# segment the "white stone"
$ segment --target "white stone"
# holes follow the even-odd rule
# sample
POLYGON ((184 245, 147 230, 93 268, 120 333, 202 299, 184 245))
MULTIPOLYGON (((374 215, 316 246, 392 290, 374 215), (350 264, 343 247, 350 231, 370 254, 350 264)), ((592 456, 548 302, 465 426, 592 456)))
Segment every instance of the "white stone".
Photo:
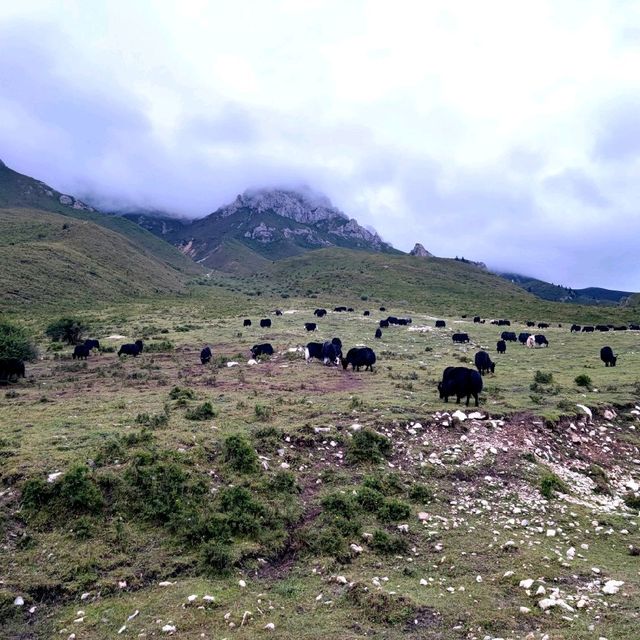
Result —
POLYGON ((475 419, 479 420, 484 419, 485 416, 481 413, 477 411, 470 413, 468 416, 469 419, 475 419))
POLYGON ((174 633, 176 630, 176 626, 174 625, 167 624, 162 627, 162 631, 168 633, 174 633))
POLYGON ((131 621, 132 620, 139 615, 139 610, 135 610, 135 612, 129 616, 128 615, 127 621, 131 621))
POLYGON ((213 596, 209 595, 204 595, 202 600, 208 603, 216 601, 215 600, 215 598, 213 596))
POLYGON ((265 625, 263 629, 271 631, 275 630, 275 624, 271 622, 265 625))
POLYGON ((555 537, 556 535, 556 530, 554 529, 548 529, 546 533, 546 536, 549 537, 555 537))
POLYGON ((242 579, 240 580, 239 580, 238 584, 241 588, 245 588, 247 585, 246 581, 242 579))
POLYGON ((408 533, 409 529, 409 525, 407 524, 401 524, 397 526, 398 530, 404 533, 408 533))
POLYGON ((190 602, 195 602, 193 601, 197 600, 198 596, 194 594, 190 595, 189 595, 187 599, 189 603, 190 602))
POLYGON ((508 571, 503 574, 504 579, 510 577, 514 575, 514 571, 508 571))
POLYGON ((423 586, 429 585, 426 579, 422 578, 421 580, 420 578, 420 585, 423 586))
POLYGON ((421 521, 425 521, 429 519, 429 514, 426 512, 419 512, 418 515, 418 519, 421 521))
POLYGON ((127 628, 126 624, 125 626, 124 624, 118 631, 117 633, 120 634, 122 634, 127 628))
POLYGON ((364 548, 354 543, 353 542, 350 546, 350 548, 354 553, 358 554, 362 553, 363 549, 364 548))
POLYGON ((520 613, 521 613, 525 614, 530 612, 531 610, 530 608, 523 606, 522 605, 519 609, 520 613))
POLYGON ((336 582, 340 584, 346 585, 348 581, 347 580, 345 576, 344 576, 341 575, 336 577, 336 582))
POLYGON ((163 581, 159 583, 159 586, 164 587, 172 586, 173 584, 172 582, 168 581, 163 581))
POLYGON ((478 583, 482 583, 483 581, 482 576, 478 575, 476 577, 476 582, 478 583))
POLYGON ((258 364, 257 360, 253 359, 249 359, 247 362, 247 364, 251 366, 256 365, 258 364))
POLYGON ((48 483, 53 483, 56 479, 62 475, 62 472, 53 472, 48 475, 47 480, 48 483))
POLYGON ((18 596, 17 596, 14 601, 13 604, 20 607, 24 605, 24 600, 22 597, 18 596))
POLYGON ((467 415, 463 412, 460 410, 456 410, 452 415, 451 417, 460 421, 464 421, 467 419, 467 415))
POLYGON ((583 410, 586 415, 588 416, 590 422, 592 419, 592 412, 589 408, 582 404, 576 404, 577 407, 583 410))
POLYGON ((540 585, 536 591, 535 596, 547 594, 546 593, 546 588, 545 590, 544 586, 540 585))
POLYGON ((86 592, 82 594, 81 595, 80 599, 84 601, 90 597, 90 592, 86 592))
POLYGON ((527 579, 520 581, 519 586, 525 589, 530 589, 534 582, 534 580, 532 579, 527 579))
POLYGON ((234 361, 230 361, 226 363, 226 366, 229 368, 234 367, 239 365, 239 363, 234 361))
POLYGON ((620 588, 624 583, 623 581, 615 580, 608 580, 605 584, 602 589, 603 593, 608 595, 612 595, 618 592, 620 588))
POLYGON ((538 605, 542 610, 546 610, 552 607, 555 607, 558 603, 559 602, 552 598, 546 598, 539 601, 538 605))

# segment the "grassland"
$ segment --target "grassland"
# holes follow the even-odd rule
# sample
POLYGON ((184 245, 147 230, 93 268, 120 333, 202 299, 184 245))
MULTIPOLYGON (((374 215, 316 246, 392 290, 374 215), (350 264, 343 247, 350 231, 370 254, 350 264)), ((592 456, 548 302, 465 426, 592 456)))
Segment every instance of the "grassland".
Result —
MULTIPOLYGON (((160 637, 201 638, 497 638, 636 639, 640 620, 639 556, 629 554, 640 546, 637 505, 631 510, 633 482, 638 480, 640 419, 631 412, 640 399, 640 335, 636 332, 572 335, 566 325, 545 330, 551 346, 533 350, 510 344, 505 355, 494 354, 500 328, 443 313, 453 301, 433 285, 417 310, 403 302, 378 313, 372 299, 360 301, 360 281, 337 299, 318 289, 318 298, 245 298, 242 282, 229 280, 225 291, 202 285, 189 298, 95 308, 79 312, 106 349, 142 336, 149 349, 138 358, 121 359, 107 350, 81 363, 41 335, 49 315, 36 313, 21 318, 38 340, 43 359, 29 366, 27 380, 4 388, 0 397, 0 530, 0 636, 11 638, 69 638, 160 637), (495 374, 486 376, 479 417, 458 421, 449 415, 457 406, 440 401, 435 387, 445 365, 471 365, 477 348, 487 348, 497 365, 495 374), (366 342, 379 355, 374 373, 345 371, 305 362, 300 349, 306 342, 340 336, 345 348, 366 342), (302 326, 321 305, 354 304, 354 314, 330 313, 311 335, 302 326), (385 329, 382 341, 372 339, 379 317, 412 314, 412 326, 385 329), (250 366, 248 348, 258 342, 272 342, 276 355, 250 366), (619 354, 618 367, 605 368, 597 354, 604 343, 619 354), (202 367, 197 356, 205 343, 213 346, 214 362, 202 367), (609 578, 624 582, 618 593, 606 596, 601 589, 609 578), (428 299, 447 323, 447 329, 435 330, 428 299), (469 332, 471 345, 453 345, 453 331, 469 332), (536 603, 555 594, 554 605, 545 614, 536 603), (273 328, 261 331, 254 321, 269 315, 273 328), (575 385, 579 374, 591 377, 589 388, 575 385), (536 382, 537 371, 553 375, 550 382, 536 382), (242 328, 242 317, 253 318, 253 327, 242 328), (277 304, 286 312, 280 317, 271 313, 277 304), (529 592, 519 582, 533 579, 529 592), (578 403, 592 409, 590 420, 578 403)), ((536 320, 552 320, 565 312, 552 305, 548 317, 535 307, 536 320)), ((531 316, 532 308, 515 298, 520 321, 531 316)), ((400 287, 413 287, 410 274, 400 287)))

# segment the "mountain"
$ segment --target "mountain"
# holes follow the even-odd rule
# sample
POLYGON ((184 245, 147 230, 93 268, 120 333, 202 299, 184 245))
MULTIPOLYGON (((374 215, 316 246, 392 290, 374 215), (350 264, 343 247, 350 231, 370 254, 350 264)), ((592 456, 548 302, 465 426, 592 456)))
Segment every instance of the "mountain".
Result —
POLYGON ((16 172, 0 162, 0 261, 4 265, 0 283, 0 304, 93 302, 105 300, 118 300, 159 293, 185 293, 187 280, 203 273, 202 269, 170 245, 127 219, 103 214, 75 197, 59 192, 43 182, 16 172))
POLYGON ((195 261, 211 268, 243 273, 251 272, 263 262, 283 259, 321 248, 340 247, 386 253, 400 253, 389 244, 384 242, 375 231, 370 231, 332 205, 329 199, 306 188, 296 190, 274 189, 248 190, 229 205, 223 206, 208 216, 191 222, 165 216, 159 217, 126 212, 124 216, 170 242, 195 261), (244 257, 237 261, 238 252, 244 257))
POLYGON ((512 273, 499 273, 500 276, 516 284, 536 296, 545 300, 587 305, 617 305, 622 303, 633 294, 633 292, 610 290, 604 288, 592 287, 580 289, 574 289, 550 283, 534 278, 512 273))
POLYGON ((434 255, 425 249, 425 247, 420 243, 416 243, 413 249, 409 253, 409 255, 420 257, 434 257, 434 255))

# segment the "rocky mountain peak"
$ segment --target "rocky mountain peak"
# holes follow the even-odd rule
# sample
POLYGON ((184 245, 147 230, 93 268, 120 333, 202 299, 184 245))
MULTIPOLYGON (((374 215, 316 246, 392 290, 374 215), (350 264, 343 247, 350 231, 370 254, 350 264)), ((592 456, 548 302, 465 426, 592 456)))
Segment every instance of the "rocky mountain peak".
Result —
POLYGON ((243 209, 248 209, 257 214, 272 212, 283 217, 305 224, 315 224, 320 221, 336 218, 348 220, 347 216, 333 205, 327 197, 317 193, 305 186, 297 190, 279 189, 250 189, 239 195, 233 203, 219 209, 216 214, 227 217, 243 209))
POLYGON ((426 250, 421 243, 416 243, 414 247, 410 252, 410 255, 414 256, 423 257, 434 257, 433 254, 426 250))

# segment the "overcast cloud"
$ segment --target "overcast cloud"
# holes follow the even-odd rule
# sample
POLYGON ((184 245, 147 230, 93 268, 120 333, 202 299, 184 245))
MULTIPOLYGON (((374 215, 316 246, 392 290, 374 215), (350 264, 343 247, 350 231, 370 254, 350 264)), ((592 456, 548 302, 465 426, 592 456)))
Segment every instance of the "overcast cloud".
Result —
POLYGON ((0 4, 0 158, 11 167, 64 191, 112 205, 155 208, 187 216, 204 216, 250 187, 305 184, 328 195, 335 205, 406 252, 418 241, 436 255, 484 260, 490 267, 524 273, 573 287, 594 286, 640 291, 640 73, 640 3, 620 1, 378 2, 374 0, 136 1, 25 1, 0 4))

